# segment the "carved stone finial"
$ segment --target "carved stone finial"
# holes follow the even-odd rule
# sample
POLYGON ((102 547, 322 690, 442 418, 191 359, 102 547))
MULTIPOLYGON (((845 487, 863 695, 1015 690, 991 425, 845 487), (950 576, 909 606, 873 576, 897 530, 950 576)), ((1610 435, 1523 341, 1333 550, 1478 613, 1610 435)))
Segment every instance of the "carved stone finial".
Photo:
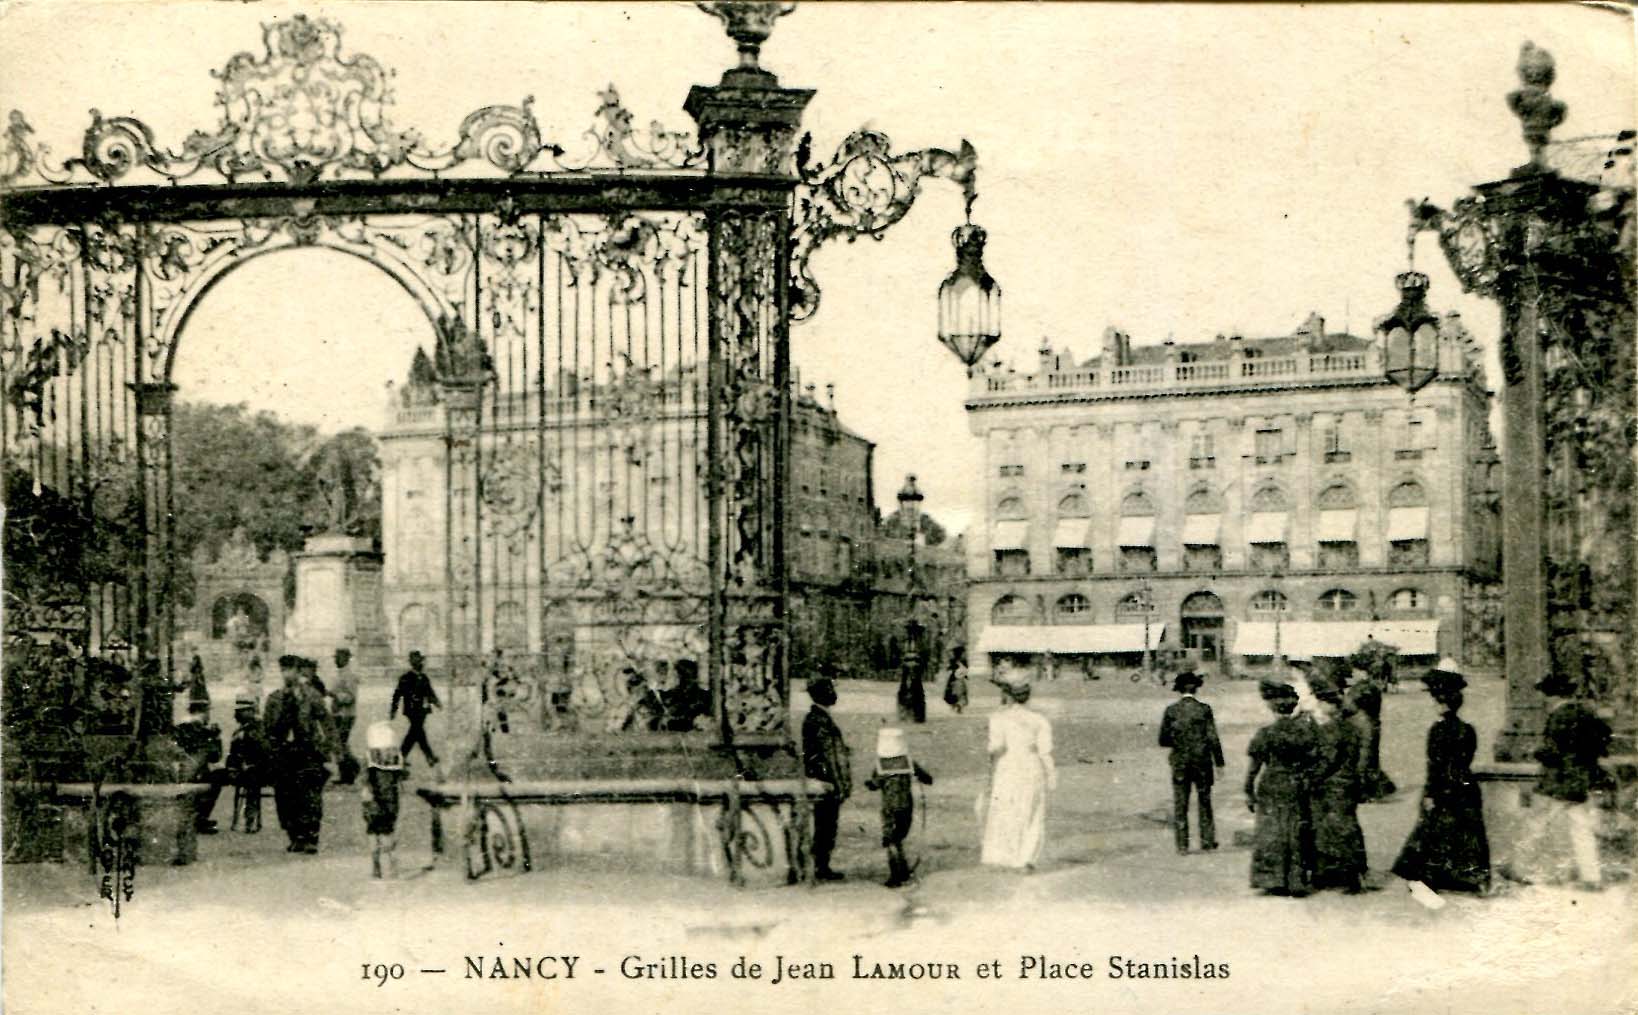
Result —
POLYGON ((696 0, 699 9, 720 19, 727 33, 737 44, 740 56, 740 71, 759 72, 758 58, 761 44, 770 37, 775 20, 795 10, 795 2, 769 2, 758 0, 696 0))
POLYGON ((1546 171, 1543 150, 1549 139, 1551 131, 1562 123, 1566 114, 1566 104, 1550 95, 1549 90, 1555 78, 1555 65, 1550 53, 1527 41, 1522 45, 1517 69, 1522 86, 1508 95, 1508 105, 1522 123, 1524 138, 1531 152, 1531 160, 1526 169, 1535 172, 1546 171))

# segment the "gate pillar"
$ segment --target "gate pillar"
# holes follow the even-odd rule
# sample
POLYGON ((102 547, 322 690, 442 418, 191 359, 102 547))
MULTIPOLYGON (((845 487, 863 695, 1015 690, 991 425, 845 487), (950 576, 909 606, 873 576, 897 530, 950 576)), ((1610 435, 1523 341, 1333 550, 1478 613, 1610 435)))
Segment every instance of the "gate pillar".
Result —
MULTIPOLYGON (((708 213, 710 287, 708 358, 710 424, 707 436, 708 555, 712 594, 709 616, 709 674, 722 745, 773 747, 790 743, 787 616, 789 588, 785 546, 790 417, 789 298, 791 215, 789 206, 776 211, 718 210, 708 213)), ((773 74, 756 66, 756 47, 766 36, 779 5, 721 5, 730 33, 740 44, 742 64, 726 72, 718 86, 694 86, 684 106, 697 123, 709 175, 775 177, 797 184, 795 150, 801 115, 813 91, 780 87, 773 74)))

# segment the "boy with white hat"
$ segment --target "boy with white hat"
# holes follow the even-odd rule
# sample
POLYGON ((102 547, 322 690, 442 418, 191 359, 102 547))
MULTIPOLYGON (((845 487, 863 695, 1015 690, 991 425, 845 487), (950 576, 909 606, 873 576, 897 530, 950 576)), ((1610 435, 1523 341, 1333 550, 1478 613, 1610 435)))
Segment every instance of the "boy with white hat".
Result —
POLYGON ((372 724, 366 731, 367 762, 362 791, 363 811, 367 833, 371 836, 373 877, 377 879, 396 877, 394 853, 396 845, 395 832, 400 800, 400 785, 405 777, 404 761, 398 738, 391 723, 383 721, 372 724))
POLYGON ((889 878, 885 883, 887 887, 900 887, 911 880, 911 868, 906 858, 903 844, 913 824, 914 810, 912 777, 926 785, 933 784, 933 776, 911 758, 905 733, 899 728, 883 728, 878 733, 876 766, 865 787, 881 792, 882 843, 886 850, 889 864, 889 878))

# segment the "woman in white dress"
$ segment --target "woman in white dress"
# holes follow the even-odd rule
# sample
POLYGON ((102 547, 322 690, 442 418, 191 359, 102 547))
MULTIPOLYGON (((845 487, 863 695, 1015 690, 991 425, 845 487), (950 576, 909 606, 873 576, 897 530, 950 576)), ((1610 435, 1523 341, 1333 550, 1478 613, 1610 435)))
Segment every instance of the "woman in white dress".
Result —
POLYGON ((1051 726, 1046 718, 1026 706, 1032 691, 1027 681, 1001 684, 1003 707, 990 717, 988 749, 991 760, 991 774, 981 850, 981 863, 1017 869, 1033 869, 1043 853, 1048 791, 1056 787, 1051 726))

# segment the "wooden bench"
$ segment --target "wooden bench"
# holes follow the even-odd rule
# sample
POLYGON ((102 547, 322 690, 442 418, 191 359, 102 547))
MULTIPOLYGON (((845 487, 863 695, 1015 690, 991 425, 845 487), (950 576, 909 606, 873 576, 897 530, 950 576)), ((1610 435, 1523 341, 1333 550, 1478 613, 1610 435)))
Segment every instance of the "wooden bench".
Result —
POLYGON ((444 853, 443 812, 458 806, 472 809, 463 837, 467 877, 475 879, 496 870, 530 871, 534 863, 520 808, 625 804, 678 804, 716 806, 721 809, 716 824, 731 883, 743 885, 746 864, 767 869, 776 859, 773 835, 752 807, 761 804, 774 810, 784 848, 788 884, 811 877, 811 813, 813 801, 827 798, 834 790, 828 783, 792 778, 762 780, 657 778, 442 782, 416 792, 430 806, 434 855, 444 853))

